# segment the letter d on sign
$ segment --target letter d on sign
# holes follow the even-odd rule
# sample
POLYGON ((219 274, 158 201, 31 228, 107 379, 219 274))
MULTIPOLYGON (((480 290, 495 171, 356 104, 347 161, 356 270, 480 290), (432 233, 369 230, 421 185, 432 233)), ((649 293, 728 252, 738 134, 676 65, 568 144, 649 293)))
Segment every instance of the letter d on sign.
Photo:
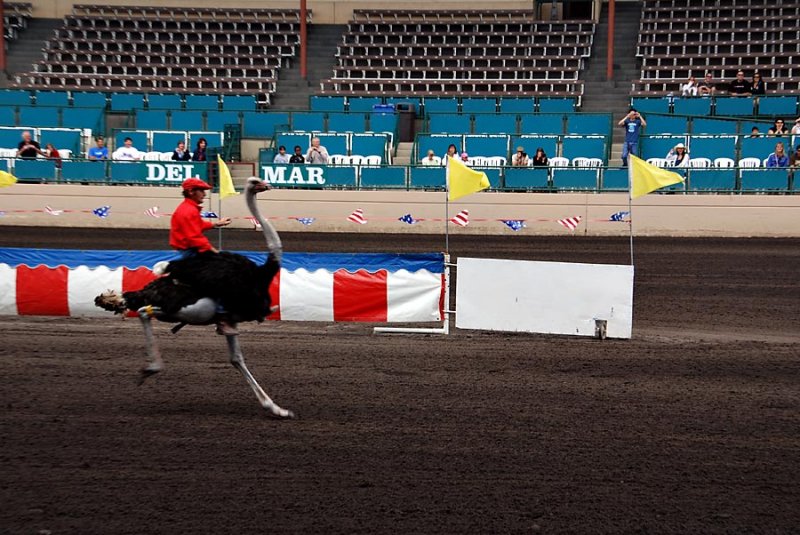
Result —
POLYGON ((159 181, 164 179, 166 175, 166 169, 160 164, 146 163, 147 171, 146 181, 159 181))

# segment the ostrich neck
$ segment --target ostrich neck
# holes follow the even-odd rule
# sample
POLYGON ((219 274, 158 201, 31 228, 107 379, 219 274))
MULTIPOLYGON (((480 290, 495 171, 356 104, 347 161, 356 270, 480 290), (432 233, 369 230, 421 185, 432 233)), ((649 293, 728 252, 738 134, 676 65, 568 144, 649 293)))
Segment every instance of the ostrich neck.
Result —
POLYGON ((280 262, 282 253, 282 244, 278 234, 270 222, 264 219, 257 206, 256 197, 256 193, 248 190, 246 197, 247 206, 251 213, 260 224, 267 244, 268 251, 280 262))

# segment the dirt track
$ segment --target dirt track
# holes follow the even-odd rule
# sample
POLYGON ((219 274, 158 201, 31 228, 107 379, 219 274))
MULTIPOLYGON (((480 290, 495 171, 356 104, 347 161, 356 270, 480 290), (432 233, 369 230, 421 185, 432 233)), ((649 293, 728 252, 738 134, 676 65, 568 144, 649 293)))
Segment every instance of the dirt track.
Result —
MULTIPOLYGON (((3 317, 0 450, 0 533, 102 533, 463 532, 714 532, 793 533, 800 525, 800 270, 800 240, 641 239, 637 241, 634 341, 601 341, 556 337, 457 332, 449 337, 375 337, 365 325, 272 323, 245 327, 241 342, 251 369, 271 396, 300 415, 296 422, 266 420, 242 378, 228 365, 223 341, 208 329, 189 327, 173 338, 162 325, 157 329, 168 364, 164 372, 140 388, 133 381, 143 358, 141 332, 135 321, 3 317)), ((626 239, 505 237, 455 237, 450 248, 455 255, 624 263, 628 254, 626 239)), ((163 233, 113 231, 53 229, 3 230, 0 246, 112 248, 161 248, 167 239, 163 233)), ((282 235, 287 251, 428 251, 441 249, 441 238, 422 236, 323 235, 298 233, 282 235)), ((260 249, 256 232, 226 233, 226 248, 260 249)))

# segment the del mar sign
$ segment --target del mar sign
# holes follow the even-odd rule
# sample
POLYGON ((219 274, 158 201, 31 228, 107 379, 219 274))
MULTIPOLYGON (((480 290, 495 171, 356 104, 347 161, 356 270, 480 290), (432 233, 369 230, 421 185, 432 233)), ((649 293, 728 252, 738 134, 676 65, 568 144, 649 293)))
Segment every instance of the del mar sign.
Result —
POLYGON ((145 162, 146 170, 145 180, 150 181, 172 181, 179 182, 192 177, 198 176, 195 170, 195 165, 191 164, 145 162))
POLYGON ((264 180, 273 185, 297 186, 310 187, 323 187, 326 183, 325 172, 327 168, 323 167, 301 165, 262 165, 262 176, 264 180))

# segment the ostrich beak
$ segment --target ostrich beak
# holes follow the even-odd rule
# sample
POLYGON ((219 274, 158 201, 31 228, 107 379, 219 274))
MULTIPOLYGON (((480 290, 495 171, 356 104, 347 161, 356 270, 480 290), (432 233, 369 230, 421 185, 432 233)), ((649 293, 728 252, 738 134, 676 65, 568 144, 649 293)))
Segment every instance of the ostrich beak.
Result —
POLYGON ((257 193, 265 191, 272 188, 265 182, 259 182, 253 184, 253 190, 257 193))

